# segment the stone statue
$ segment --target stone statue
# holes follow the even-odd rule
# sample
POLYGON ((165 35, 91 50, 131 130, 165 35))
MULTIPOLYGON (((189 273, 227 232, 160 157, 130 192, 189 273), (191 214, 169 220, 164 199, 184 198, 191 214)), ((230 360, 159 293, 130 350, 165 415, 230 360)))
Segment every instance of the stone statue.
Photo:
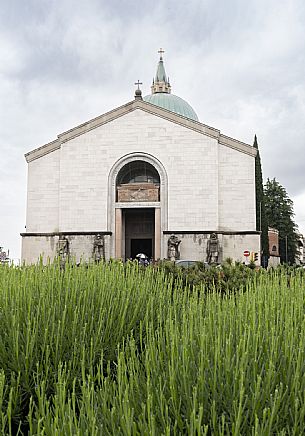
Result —
POLYGON ((168 240, 168 259, 172 261, 178 260, 180 257, 179 246, 181 242, 177 236, 173 235, 171 235, 168 240))
POLYGON ((219 251, 219 241, 216 233, 212 233, 207 243, 207 260, 208 264, 216 264, 218 263, 219 251))
POLYGON ((93 246, 93 257, 94 261, 98 263, 99 262, 104 259, 104 240, 102 235, 100 234, 96 234, 98 235, 95 235, 93 246))
POLYGON ((65 264, 68 259, 69 255, 69 242, 67 238, 63 235, 60 235, 59 240, 57 246, 57 253, 60 258, 60 266, 64 268, 65 264))

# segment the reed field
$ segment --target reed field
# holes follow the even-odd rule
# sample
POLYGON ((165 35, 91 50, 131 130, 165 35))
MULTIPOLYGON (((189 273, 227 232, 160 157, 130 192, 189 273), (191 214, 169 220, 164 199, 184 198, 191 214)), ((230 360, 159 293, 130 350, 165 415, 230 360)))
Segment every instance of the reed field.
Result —
POLYGON ((113 262, 89 266, 68 264, 63 271, 56 262, 47 266, 14 267, 0 266, 0 435, 7 435, 205 435, 305 435, 305 276, 302 270, 289 271, 284 269, 256 273, 233 292, 220 292, 215 288, 206 289, 202 283, 194 286, 160 268, 113 262))

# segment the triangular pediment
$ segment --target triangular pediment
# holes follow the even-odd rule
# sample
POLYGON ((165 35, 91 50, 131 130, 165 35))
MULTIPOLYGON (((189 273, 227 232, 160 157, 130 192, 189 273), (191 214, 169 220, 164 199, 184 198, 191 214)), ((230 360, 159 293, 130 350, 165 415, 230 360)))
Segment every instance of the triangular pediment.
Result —
POLYGON ((247 154, 254 156, 256 155, 256 149, 247 144, 228 137, 221 134, 219 130, 201 123, 182 116, 147 102, 141 99, 136 99, 86 122, 58 135, 57 139, 51 142, 31 151, 25 155, 27 162, 34 160, 59 148, 64 143, 76 137, 84 134, 94 129, 121 117, 135 110, 142 110, 152 115, 159 117, 197 132, 217 139, 219 143, 235 149, 247 154))

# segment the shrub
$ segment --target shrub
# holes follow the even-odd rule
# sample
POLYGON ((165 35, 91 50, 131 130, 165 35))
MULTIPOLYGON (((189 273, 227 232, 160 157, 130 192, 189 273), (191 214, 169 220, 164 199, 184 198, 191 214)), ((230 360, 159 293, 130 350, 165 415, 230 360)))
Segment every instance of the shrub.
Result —
POLYGON ((75 267, 69 263, 63 271, 56 265, 15 268, 0 267, 0 434, 65 435, 220 434, 305 434, 305 383, 304 272, 291 269, 259 273, 239 265, 203 270, 199 264, 193 272, 178 271, 172 266, 141 268, 133 263, 113 263, 75 267), (196 277, 203 275, 197 285, 190 284, 192 274, 196 277), (235 283, 241 290, 228 293, 235 283))

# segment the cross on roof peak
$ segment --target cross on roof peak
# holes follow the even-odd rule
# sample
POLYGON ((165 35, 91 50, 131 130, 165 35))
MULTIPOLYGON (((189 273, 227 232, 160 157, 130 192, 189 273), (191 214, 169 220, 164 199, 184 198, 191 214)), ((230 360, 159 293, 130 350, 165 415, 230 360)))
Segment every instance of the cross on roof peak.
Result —
POLYGON ((137 90, 138 89, 139 91, 140 87, 139 86, 143 84, 143 83, 139 81, 139 78, 138 81, 133 84, 138 86, 137 90))

